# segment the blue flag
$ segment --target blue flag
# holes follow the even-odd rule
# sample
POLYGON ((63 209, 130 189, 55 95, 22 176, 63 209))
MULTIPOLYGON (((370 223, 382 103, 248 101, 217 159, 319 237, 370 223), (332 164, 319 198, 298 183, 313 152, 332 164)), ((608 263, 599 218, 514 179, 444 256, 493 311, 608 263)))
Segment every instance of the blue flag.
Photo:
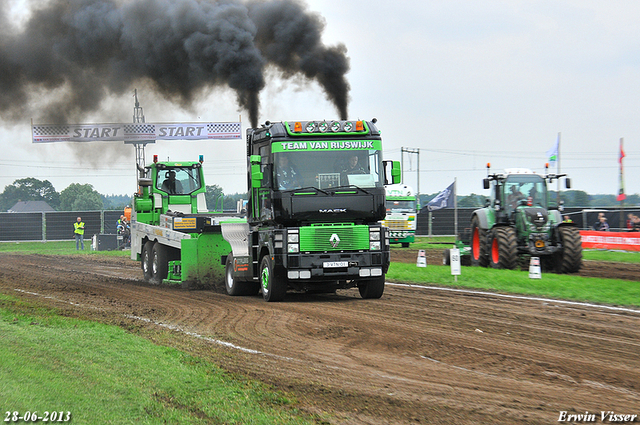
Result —
POLYGON ((441 209, 446 208, 454 208, 454 195, 455 197, 454 188, 454 182, 449 186, 438 194, 437 196, 427 203, 427 207, 428 211, 432 211, 441 209))

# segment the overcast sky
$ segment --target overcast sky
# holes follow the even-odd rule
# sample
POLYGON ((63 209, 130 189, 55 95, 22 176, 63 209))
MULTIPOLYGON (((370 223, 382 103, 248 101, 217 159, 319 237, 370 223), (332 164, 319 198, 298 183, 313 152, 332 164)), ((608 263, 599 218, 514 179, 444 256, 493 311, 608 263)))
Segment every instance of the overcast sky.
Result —
MULTIPOLYGON (((572 178, 573 188, 591 193, 618 193, 618 172, 619 139, 624 137, 626 194, 640 193, 639 163, 640 119, 640 4, 636 1, 453 1, 308 0, 309 9, 323 15, 326 25, 322 39, 326 45, 345 44, 351 67, 347 76, 350 87, 349 119, 378 119, 378 127, 382 132, 385 159, 401 160, 401 148, 419 149, 419 192, 436 193, 457 179, 459 194, 489 194, 481 188, 488 161, 494 170, 521 166, 542 172, 548 151, 561 133, 560 166, 572 178)), ((75 143, 31 144, 29 115, 17 124, 1 123, 0 189, 25 176, 50 181, 59 192, 72 183, 90 184, 102 194, 132 194, 135 190, 135 149, 119 142, 86 144, 75 143)), ((246 164, 244 140, 194 142, 162 141, 146 146, 147 161, 156 153, 163 160, 195 160, 203 153, 207 184, 218 184, 228 193, 246 192, 246 164)), ((339 115, 317 84, 299 79, 282 80, 272 71, 261 94, 260 121, 336 119, 339 115)), ((220 89, 206 94, 193 110, 185 111, 139 85, 138 92, 147 122, 236 121, 242 116, 243 135, 248 125, 247 112, 238 108, 234 92, 220 89)), ((88 115, 85 122, 131 122, 133 110, 133 86, 130 95, 108 100, 102 112, 88 115)), ((417 155, 405 155, 404 183, 417 187, 417 155)), ((15 5, 13 19, 17 22, 26 16, 19 0, 9 0, 15 5)))

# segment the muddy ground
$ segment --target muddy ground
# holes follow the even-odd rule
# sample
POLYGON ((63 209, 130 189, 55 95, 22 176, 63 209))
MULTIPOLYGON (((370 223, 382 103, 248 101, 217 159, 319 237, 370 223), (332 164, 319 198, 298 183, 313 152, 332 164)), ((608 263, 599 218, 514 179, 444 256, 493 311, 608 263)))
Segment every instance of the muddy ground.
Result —
MULTIPOLYGON (((388 284, 381 300, 361 300, 357 290, 343 290, 334 295, 290 294, 283 303, 266 303, 259 297, 232 297, 212 291, 190 291, 179 288, 144 284, 138 264, 128 259, 91 256, 66 257, 1 254, 0 291, 61 309, 66 314, 119 325, 161 344, 171 345, 211 360, 228 371, 263 381, 294 395, 303 410, 326 420, 325 413, 333 415, 330 423, 343 424, 538 424, 557 423, 562 411, 572 414, 597 413, 613 410, 617 413, 640 414, 640 309, 612 308, 469 292, 419 288, 388 284)), ((639 267, 586 263, 582 273, 639 279, 639 267)), ((394 260, 416 262, 416 253, 406 249, 407 254, 394 254, 394 260)), ((427 256, 429 264, 441 263, 441 254, 435 251, 427 256)))

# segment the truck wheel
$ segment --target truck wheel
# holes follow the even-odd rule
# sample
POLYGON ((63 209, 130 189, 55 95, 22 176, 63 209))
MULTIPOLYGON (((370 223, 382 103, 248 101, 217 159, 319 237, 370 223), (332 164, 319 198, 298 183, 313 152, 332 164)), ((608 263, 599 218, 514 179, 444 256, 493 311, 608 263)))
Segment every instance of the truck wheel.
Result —
POLYGON ((498 227, 492 230, 489 260, 491 267, 497 269, 515 269, 518 263, 517 243, 515 229, 511 227, 498 227))
POLYGON ((489 262, 487 244, 486 230, 480 228, 478 218, 474 217, 471 222, 471 262, 473 266, 487 267, 489 262))
POLYGON ((234 263, 232 254, 230 253, 227 257, 225 267, 225 283, 227 294, 233 296, 240 296, 257 294, 259 288, 257 284, 254 282, 239 281, 234 278, 234 263))
POLYGON ((286 281, 280 277, 276 276, 274 272, 272 263, 268 255, 265 255, 262 259, 260 269, 260 282, 264 300, 268 302, 273 302, 280 301, 284 299, 287 287, 286 281))
POLYGON ((385 276, 381 276, 381 277, 364 281, 358 285, 359 293, 363 299, 380 299, 384 292, 385 282, 385 276))
POLYGON ((559 237, 563 247, 561 252, 556 254, 556 270, 560 273, 574 273, 579 271, 581 267, 582 257, 582 251, 581 236, 577 227, 572 227, 564 226, 558 228, 559 237))
POLYGON ((161 284, 163 280, 167 278, 168 274, 168 248, 160 243, 154 243, 153 248, 151 254, 151 261, 153 276, 152 274, 151 282, 155 284, 161 284))
POLYGON ((141 259, 141 267, 143 272, 144 280, 150 282, 153 276, 152 262, 151 259, 152 251, 154 243, 151 241, 147 241, 143 246, 142 250, 141 259))

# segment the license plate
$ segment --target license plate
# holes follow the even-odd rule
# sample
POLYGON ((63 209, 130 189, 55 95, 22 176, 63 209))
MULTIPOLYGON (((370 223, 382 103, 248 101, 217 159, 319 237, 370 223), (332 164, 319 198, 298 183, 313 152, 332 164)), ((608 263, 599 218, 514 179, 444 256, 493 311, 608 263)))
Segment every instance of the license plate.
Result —
POLYGON ((348 263, 347 261, 343 261, 341 262, 323 262, 323 268, 339 268, 348 267, 348 263))

